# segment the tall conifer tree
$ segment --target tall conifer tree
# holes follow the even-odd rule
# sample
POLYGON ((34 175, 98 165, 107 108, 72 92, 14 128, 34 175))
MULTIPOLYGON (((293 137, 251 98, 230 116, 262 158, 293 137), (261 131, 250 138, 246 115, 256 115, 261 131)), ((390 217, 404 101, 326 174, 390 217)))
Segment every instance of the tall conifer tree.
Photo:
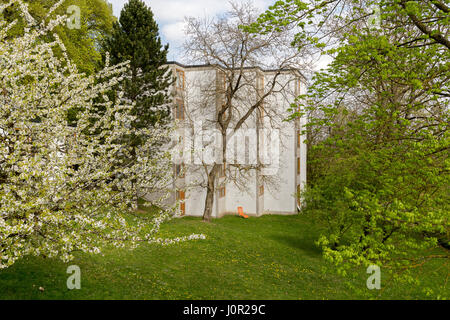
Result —
MULTIPOLYGON (((152 126, 159 122, 167 122, 170 115, 169 104, 171 100, 169 89, 172 81, 172 77, 166 65, 167 61, 168 45, 162 45, 157 24, 154 19, 151 9, 142 0, 129 0, 122 9, 119 20, 113 27, 112 35, 103 42, 103 58, 109 51, 111 63, 115 64, 129 60, 130 64, 129 76, 123 83, 126 98, 137 103, 133 112, 137 117, 135 124, 136 128, 140 128, 152 126)), ((132 142, 137 145, 141 144, 142 137, 135 137, 132 142)))

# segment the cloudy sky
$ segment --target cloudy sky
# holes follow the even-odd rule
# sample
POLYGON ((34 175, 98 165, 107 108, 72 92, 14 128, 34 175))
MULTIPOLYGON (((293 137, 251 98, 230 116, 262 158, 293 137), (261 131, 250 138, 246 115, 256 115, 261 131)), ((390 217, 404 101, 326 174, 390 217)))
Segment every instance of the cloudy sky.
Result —
MULTIPOLYGON (((192 16, 201 18, 206 17, 211 17, 226 12, 230 7, 229 0, 143 0, 151 9, 159 26, 160 31, 160 35, 164 44, 169 43, 169 50, 168 61, 183 61, 181 55, 184 38, 184 18, 192 16)), ((259 9, 263 12, 277 0, 252 0, 255 7, 259 9)), ((113 6, 114 15, 119 17, 124 4, 129 0, 108 0, 113 6)), ((315 69, 325 68, 331 60, 329 57, 323 56, 318 58, 314 64, 315 69)), ((244 0, 233 0, 236 1, 246 1, 244 0)))
MULTIPOLYGON (((159 25, 161 37, 164 43, 170 43, 168 60, 179 60, 177 53, 179 52, 184 40, 184 35, 183 31, 184 25, 184 18, 187 16, 201 17, 208 16, 213 16, 227 11, 230 6, 228 0, 144 0, 154 13, 155 19, 159 25)), ((119 17, 120 12, 127 0, 108 0, 113 6, 114 15, 119 17)), ((254 0, 254 5, 262 11, 268 8, 276 0, 254 0)))

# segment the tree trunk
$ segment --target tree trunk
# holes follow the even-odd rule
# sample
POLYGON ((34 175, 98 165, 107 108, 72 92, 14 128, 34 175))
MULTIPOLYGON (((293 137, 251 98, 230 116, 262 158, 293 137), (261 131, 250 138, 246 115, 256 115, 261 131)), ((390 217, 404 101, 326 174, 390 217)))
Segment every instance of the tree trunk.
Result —
POLYGON ((216 165, 214 165, 212 169, 209 173, 208 175, 207 192, 205 202, 204 212, 203 217, 203 221, 205 221, 210 222, 212 213, 214 197, 215 187, 216 165))

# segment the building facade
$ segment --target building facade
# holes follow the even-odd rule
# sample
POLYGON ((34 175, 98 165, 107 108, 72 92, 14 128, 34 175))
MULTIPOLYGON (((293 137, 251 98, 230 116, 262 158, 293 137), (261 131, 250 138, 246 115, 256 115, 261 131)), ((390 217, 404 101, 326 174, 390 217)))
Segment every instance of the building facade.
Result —
POLYGON ((227 71, 216 65, 192 65, 188 66, 175 62, 170 62, 169 66, 176 80, 173 86, 173 117, 175 122, 177 145, 174 163, 174 193, 171 201, 179 200, 179 215, 202 216, 205 208, 207 169, 215 163, 220 165, 215 182, 215 190, 212 217, 217 218, 238 212, 238 207, 242 207, 245 214, 255 216, 266 214, 296 214, 301 204, 298 195, 306 184, 306 153, 305 136, 300 133, 307 120, 306 116, 292 121, 284 121, 291 114, 289 110, 298 95, 304 93, 306 81, 300 72, 293 70, 263 70, 259 68, 246 68, 241 92, 233 102, 234 106, 231 117, 230 128, 236 125, 252 104, 269 90, 267 87, 275 83, 272 93, 264 98, 264 103, 248 117, 238 132, 227 135, 227 156, 223 159, 221 139, 218 121, 218 113, 225 98, 228 83, 227 71))

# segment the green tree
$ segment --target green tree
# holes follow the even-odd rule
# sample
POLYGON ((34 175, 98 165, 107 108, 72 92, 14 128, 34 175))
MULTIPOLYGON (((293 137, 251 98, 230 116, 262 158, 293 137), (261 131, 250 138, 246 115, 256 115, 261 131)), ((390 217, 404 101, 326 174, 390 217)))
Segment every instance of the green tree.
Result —
MULTIPOLYGON (((70 28, 65 24, 60 25, 54 30, 65 45, 69 58, 75 63, 80 71, 91 75, 99 66, 101 62, 101 55, 99 50, 99 44, 102 39, 111 32, 113 23, 116 19, 113 15, 111 5, 105 0, 64 0, 49 14, 50 9, 55 5, 55 1, 51 0, 34 0, 32 1, 22 1, 28 5, 28 10, 30 14, 35 20, 37 25, 43 22, 47 22, 59 15, 64 15, 71 16, 71 12, 68 12, 68 8, 72 5, 77 5, 80 9, 80 28, 70 28)), ((9 37, 23 36, 25 23, 20 17, 19 2, 15 2, 14 5, 7 7, 0 15, 7 21, 11 21, 18 18, 18 22, 9 32, 9 37)), ((1 3, 9 3, 9 0, 2 0, 1 3)), ((48 40, 52 39, 53 35, 47 35, 48 40)))
POLYGON ((266 32, 272 28, 299 27, 293 42, 296 46, 314 48, 332 55, 334 59, 328 69, 316 74, 306 95, 302 96, 299 102, 310 115, 309 134, 315 138, 309 157, 309 165, 314 167, 313 183, 304 195, 306 202, 305 212, 310 213, 324 225, 323 234, 318 241, 326 258, 344 274, 356 266, 379 265, 396 277, 400 275, 416 280, 414 269, 430 261, 444 260, 443 267, 448 266, 450 237, 449 152, 450 146, 449 127, 449 107, 450 51, 448 39, 450 9, 444 1, 422 1, 420 6, 417 1, 390 0, 368 1, 279 1, 260 18, 259 23, 252 26, 254 32, 266 32), (380 26, 372 24, 374 18, 380 26))
MULTIPOLYGON (((104 61, 108 52, 111 63, 116 64, 127 61, 131 62, 128 76, 125 80, 123 86, 126 98, 135 103, 134 112, 136 119, 134 124, 135 128, 147 128, 159 123, 164 123, 169 119, 171 98, 169 90, 173 81, 167 62, 168 45, 162 46, 159 34, 159 28, 153 17, 152 11, 142 0, 130 0, 121 11, 119 21, 114 24, 112 34, 104 40, 102 46, 104 61)), ((132 143, 137 145, 141 144, 144 137, 132 137, 132 143)))

